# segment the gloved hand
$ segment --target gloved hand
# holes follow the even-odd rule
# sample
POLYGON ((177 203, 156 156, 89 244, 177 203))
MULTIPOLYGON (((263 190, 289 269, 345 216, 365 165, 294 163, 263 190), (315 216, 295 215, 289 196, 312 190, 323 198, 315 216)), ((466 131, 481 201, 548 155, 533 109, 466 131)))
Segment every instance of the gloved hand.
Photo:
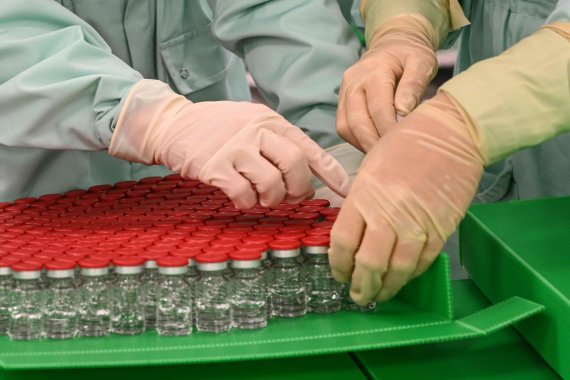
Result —
POLYGON ((265 106, 246 102, 233 102, 225 101, 192 103, 182 96, 176 94, 163 82, 151 80, 141 80, 131 90, 123 106, 109 148, 109 154, 122 159, 148 164, 161 164, 185 177, 196 179, 219 188, 229 196, 239 208, 251 208, 258 202, 263 206, 271 206, 283 201, 295 203, 312 196, 314 192, 310 184, 311 171, 340 195, 346 196, 350 182, 347 174, 337 162, 299 129, 265 106))
POLYGON ((421 30, 421 23, 416 21, 417 31, 412 28, 396 27, 384 33, 377 34, 369 45, 369 49, 356 64, 346 70, 343 76, 339 98, 336 127, 339 135, 354 146, 364 152, 368 152, 380 137, 397 123, 397 115, 406 116, 416 107, 429 83, 437 72, 438 66, 434 48, 427 34, 421 30))
POLYGON ((367 154, 331 232, 330 263, 335 279, 342 282, 352 279, 351 296, 356 303, 364 305, 371 300, 385 301, 395 295, 403 285, 426 270, 438 255, 444 243, 460 222, 475 193, 485 163, 477 144, 479 132, 463 118, 462 111, 442 92, 434 98, 421 105, 395 128, 389 131, 367 154))

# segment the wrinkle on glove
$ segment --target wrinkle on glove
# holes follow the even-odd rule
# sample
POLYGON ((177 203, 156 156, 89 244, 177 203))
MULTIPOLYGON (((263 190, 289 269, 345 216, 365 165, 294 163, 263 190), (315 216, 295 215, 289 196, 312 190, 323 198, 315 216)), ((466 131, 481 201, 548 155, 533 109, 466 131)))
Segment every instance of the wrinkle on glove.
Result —
POLYGON ((239 208, 249 208, 259 203, 263 206, 271 206, 283 201, 297 203, 313 195, 314 191, 310 184, 311 171, 341 196, 347 195, 350 184, 348 176, 337 161, 329 155, 299 129, 265 106, 246 102, 231 102, 227 101, 192 103, 182 96, 176 94, 165 84, 159 81, 142 80, 133 87, 120 114, 109 149, 110 154, 119 158, 147 164, 161 164, 185 177, 193 178, 222 189, 239 208))
POLYGON ((338 281, 345 282, 352 280, 351 296, 356 303, 364 305, 373 300, 384 301, 392 297, 409 281, 424 272, 435 260, 448 237, 455 231, 474 195, 483 169, 483 159, 472 137, 477 131, 470 131, 456 106, 442 93, 421 106, 381 139, 366 156, 331 232, 331 248, 329 254, 333 274, 338 281))

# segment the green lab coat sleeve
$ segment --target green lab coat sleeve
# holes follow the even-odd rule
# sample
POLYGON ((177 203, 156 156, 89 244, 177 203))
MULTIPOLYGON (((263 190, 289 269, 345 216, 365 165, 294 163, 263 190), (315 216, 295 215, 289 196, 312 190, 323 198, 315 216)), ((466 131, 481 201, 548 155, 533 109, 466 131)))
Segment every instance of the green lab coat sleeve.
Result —
POLYGON ((343 16, 336 0, 291 0, 283 1, 261 0, 208 0, 213 12, 213 31, 216 38, 227 48, 243 58, 260 91, 270 106, 293 123, 301 127, 322 146, 332 146, 340 141, 335 131, 335 118, 342 73, 358 59, 361 45, 343 16))
POLYGON ((0 145, 11 147, 40 148, 58 150, 102 150, 107 148, 119 113, 121 100, 138 80, 142 79, 141 75, 112 54, 110 48, 92 27, 57 3, 44 0, 0 0, 0 145))

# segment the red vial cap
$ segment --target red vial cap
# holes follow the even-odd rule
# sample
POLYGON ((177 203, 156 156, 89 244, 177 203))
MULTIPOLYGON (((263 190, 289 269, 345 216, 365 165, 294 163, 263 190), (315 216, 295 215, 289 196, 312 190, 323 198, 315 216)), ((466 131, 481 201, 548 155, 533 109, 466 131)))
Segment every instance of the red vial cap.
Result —
POLYGON ((329 246, 330 244, 330 238, 327 236, 308 236, 302 239, 302 244, 307 247, 316 247, 329 246))
POLYGON ((324 220, 326 221, 317 222, 312 224, 312 227, 315 228, 320 228, 331 229, 334 224, 334 222, 324 220))
POLYGON ((308 236, 330 236, 330 234, 331 230, 326 228, 313 228, 308 230, 304 233, 308 236))
POLYGON ((99 185, 93 186, 88 188, 88 192, 92 193, 96 193, 103 192, 109 190, 110 190, 114 187, 112 185, 106 184, 102 184, 104 185, 99 185))
POLYGON ((307 199, 309 200, 305 200, 300 203, 301 206, 311 206, 328 207, 330 206, 330 202, 326 199, 307 199))
POLYGON ((262 255, 260 251, 256 250, 247 250, 243 250, 235 251, 230 253, 229 257, 233 260, 240 261, 252 261, 261 260, 262 255))
POLYGON ((334 216, 339 214, 340 208, 336 207, 332 208, 328 208, 324 209, 319 212, 322 216, 334 216))
POLYGON ((289 215, 289 219, 298 220, 313 220, 318 219, 320 215, 318 213, 312 212, 298 212, 291 215, 289 215))
POLYGON ((188 266, 188 260, 186 257, 176 256, 166 256, 160 258, 156 261, 157 265, 157 266, 165 268, 172 267, 184 267, 188 266))
POLYGON ((300 240, 306 236, 304 232, 289 232, 285 233, 279 233, 274 235, 275 240, 300 240))
POLYGON ((251 229, 253 228, 246 226, 242 226, 244 227, 232 227, 224 228, 223 231, 225 233, 247 233, 253 230, 251 229))
POLYGON ((110 260, 106 259, 86 258, 78 262, 78 264, 81 268, 86 269, 92 269, 107 268, 109 265, 110 260))
POLYGON ((12 265, 11 269, 16 272, 37 271, 41 271, 41 270, 43 266, 41 263, 31 262, 20 262, 12 265))
POLYGON ((120 256, 112 259, 113 266, 134 267, 139 266, 143 266, 145 261, 143 258, 136 256, 120 256))
POLYGON ((196 257, 198 255, 203 253, 202 249, 200 248, 182 248, 177 250, 170 253, 171 256, 176 256, 183 257, 187 258, 187 259, 196 257))
POLYGON ((294 204, 292 204, 282 203, 274 207, 271 208, 274 210, 291 210, 289 211, 295 210, 298 206, 294 204))
POLYGON ((225 233, 218 234, 217 237, 218 240, 241 240, 249 236, 245 233, 235 232, 223 232, 225 233))
POLYGON ((279 231, 283 233, 294 232, 304 232, 310 229, 311 227, 307 225, 288 225, 290 226, 285 226, 280 228, 279 231))
POLYGON ((25 197, 27 198, 22 198, 14 200, 13 204, 16 205, 28 205, 35 202, 37 199, 33 197, 25 197))
POLYGON ((268 245, 263 243, 246 243, 237 247, 237 250, 241 251, 244 250, 253 250, 259 252, 264 252, 268 250, 268 245))
POLYGON ((268 217, 287 217, 292 214, 294 214, 295 207, 291 210, 273 210, 265 213, 265 216, 268 217))
POLYGON ((0 268, 3 268, 10 267, 19 262, 20 260, 16 258, 7 256, 5 257, 0 258, 0 268))
POLYGON ((324 207, 314 206, 303 206, 296 208, 295 212, 310 212, 319 213, 323 208, 324 207))
POLYGON ((269 247, 273 250, 290 250, 299 249, 301 246, 301 242, 298 240, 274 240, 268 243, 269 247))
POLYGON ((239 245, 243 243, 242 242, 241 239, 225 239, 223 240, 217 239, 212 241, 211 240, 210 245, 213 247, 219 246, 222 247, 234 247, 239 245))
POLYGON ((59 260, 55 260, 47 263, 45 265, 46 270, 50 271, 61 270, 71 270, 75 268, 76 267, 76 263, 75 262, 59 260))
POLYGON ((183 177, 179 174, 170 174, 163 177, 164 182, 165 181, 182 181, 183 179, 183 177))
POLYGON ((217 246, 211 246, 203 249, 204 254, 205 253, 212 254, 222 254, 227 255, 231 252, 235 250, 233 247, 217 246))
POLYGON ((227 261, 228 259, 228 255, 224 253, 205 253, 199 255, 195 257, 196 262, 203 264, 216 263, 223 263, 227 261))
POLYGON ((274 240, 273 235, 267 234, 263 235, 251 235, 244 238, 241 240, 245 243, 267 243, 270 241, 274 240))
POLYGON ((122 181, 114 184, 114 188, 117 189, 125 189, 130 188, 136 185, 138 183, 135 181, 122 181))
POLYGON ((208 247, 209 247, 209 242, 199 241, 191 241, 185 240, 185 241, 178 244, 177 247, 179 249, 191 249, 195 248, 202 249, 208 247))
POLYGON ((146 261, 156 261, 161 258, 167 256, 167 252, 165 251, 142 251, 144 252, 140 252, 135 255, 141 258, 142 258, 146 261))
POLYGON ((139 183, 144 184, 154 184, 160 182, 162 179, 162 177, 154 176, 153 177, 149 177, 143 178, 139 180, 139 183))

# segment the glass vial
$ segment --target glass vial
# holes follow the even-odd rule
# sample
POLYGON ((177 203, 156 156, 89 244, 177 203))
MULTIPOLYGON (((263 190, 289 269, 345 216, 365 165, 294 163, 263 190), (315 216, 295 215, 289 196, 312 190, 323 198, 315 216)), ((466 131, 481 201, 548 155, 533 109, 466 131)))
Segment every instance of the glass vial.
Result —
POLYGON ((302 241, 307 259, 304 270, 304 278, 307 290, 307 307, 309 312, 316 313, 331 313, 338 312, 341 307, 341 285, 334 280, 329 264, 328 255, 328 249, 331 239, 327 236, 307 236, 302 241))
POLYGON ((75 337, 77 333, 77 293, 75 285, 74 273, 76 265, 72 262, 64 261, 53 261, 44 265, 47 271, 48 287, 45 292, 46 294, 46 300, 44 312, 45 336, 50 339, 67 339, 75 337))
POLYGON ((219 253, 199 254, 196 259, 201 278, 196 282, 196 327, 198 331, 218 333, 228 331, 231 327, 230 298, 228 286, 228 282, 225 276, 227 269, 227 262, 228 258, 225 254, 219 253))
POLYGON ((109 269, 109 262, 106 260, 93 259, 84 259, 79 262, 81 278, 80 285, 78 291, 78 332, 81 336, 92 337, 106 336, 110 333, 111 325, 111 298, 108 279, 109 269))
POLYGON ((232 262, 233 276, 230 281, 231 297, 231 312, 233 327, 247 330, 263 328, 267 325, 267 298, 266 283, 263 271, 259 270, 262 268, 262 253, 258 250, 241 250, 230 254, 232 262))
POLYGON ((306 314, 306 291, 305 286, 301 278, 301 267, 299 263, 299 259, 301 243, 296 240, 274 240, 269 243, 271 258, 273 264, 270 279, 269 292, 270 290, 270 305, 273 317, 284 317, 289 318, 302 316, 306 314))
POLYGON ((45 302, 45 295, 40 285, 40 281, 42 266, 38 264, 26 263, 18 263, 11 266, 13 277, 15 281, 14 287, 11 296, 10 319, 9 317, 8 333, 9 337, 14 340, 36 340, 43 338, 44 328, 44 321, 43 310, 45 302))
POLYGON ((157 259, 159 277, 157 293, 157 303, 156 328, 159 335, 176 336, 189 335, 192 331, 192 310, 191 306, 192 302, 189 284, 185 281, 185 274, 188 270, 188 260, 183 257, 178 257, 170 256, 157 259))
POLYGON ((114 334, 125 335, 136 335, 145 332, 145 320, 140 278, 143 272, 144 266, 144 259, 134 256, 120 256, 112 260, 116 278, 113 284, 112 290, 111 317, 111 329, 114 334))

